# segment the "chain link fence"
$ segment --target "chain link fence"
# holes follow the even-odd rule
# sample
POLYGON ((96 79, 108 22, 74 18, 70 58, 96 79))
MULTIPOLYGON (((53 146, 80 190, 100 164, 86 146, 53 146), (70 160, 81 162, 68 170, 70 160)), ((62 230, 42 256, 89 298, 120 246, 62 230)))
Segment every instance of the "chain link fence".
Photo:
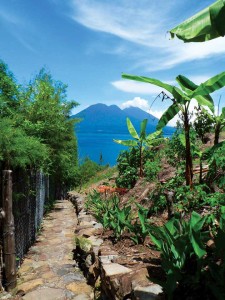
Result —
MULTIPOLYGON (((21 263, 24 256, 30 247, 34 242, 39 231, 45 210, 45 207, 48 206, 51 200, 49 194, 55 189, 49 185, 49 176, 39 171, 29 171, 17 170, 13 172, 13 211, 15 227, 15 240, 16 252, 17 268, 21 263)), ((3 223, 0 215, 0 293, 4 282, 3 273, 3 227, 3 223)), ((0 211, 2 206, 2 198, 0 195, 0 211)), ((0 192, 2 192, 1 182, 0 184, 0 192)))
POLYGON ((34 242, 42 221, 45 209, 45 205, 48 205, 49 197, 48 198, 49 181, 48 176, 39 171, 35 172, 31 172, 27 174, 22 173, 12 175, 14 179, 13 186, 13 210, 15 226, 16 253, 18 264, 19 265, 22 259, 29 248, 34 242))

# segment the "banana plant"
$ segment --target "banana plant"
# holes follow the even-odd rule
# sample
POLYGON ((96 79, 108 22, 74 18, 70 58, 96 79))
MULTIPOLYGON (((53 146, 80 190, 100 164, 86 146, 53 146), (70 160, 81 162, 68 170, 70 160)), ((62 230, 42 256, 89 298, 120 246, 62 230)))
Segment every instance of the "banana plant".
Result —
POLYGON ((225 125, 225 107, 223 107, 220 115, 216 115, 214 112, 214 114, 210 114, 208 111, 204 110, 204 112, 208 117, 214 125, 214 145, 217 145, 219 143, 219 139, 221 131, 224 129, 225 125))
POLYGON ((138 134, 132 123, 129 118, 126 119, 128 131, 131 135, 133 139, 131 140, 113 140, 114 142, 130 147, 138 147, 139 151, 140 170, 139 177, 143 177, 144 174, 143 169, 143 151, 146 145, 150 148, 154 145, 154 143, 164 140, 163 138, 157 138, 161 133, 163 131, 159 130, 149 135, 146 135, 146 129, 148 120, 144 119, 141 123, 141 125, 140 134, 138 134))
POLYGON ((184 76, 180 75, 176 77, 176 81, 179 83, 180 88, 168 84, 156 79, 142 76, 138 76, 126 74, 122 74, 122 78, 138 81, 152 84, 161 87, 169 92, 173 97, 172 104, 166 111, 162 116, 159 121, 157 126, 157 130, 161 130, 172 119, 179 113, 181 113, 183 119, 184 125, 185 136, 186 158, 186 170, 185 174, 186 180, 186 184, 192 186, 193 170, 191 151, 190 140, 190 129, 189 110, 190 104, 192 99, 196 99, 199 105, 208 107, 214 113, 214 105, 213 100, 209 94, 225 86, 225 72, 222 72, 206 81, 198 86, 190 80, 184 76))

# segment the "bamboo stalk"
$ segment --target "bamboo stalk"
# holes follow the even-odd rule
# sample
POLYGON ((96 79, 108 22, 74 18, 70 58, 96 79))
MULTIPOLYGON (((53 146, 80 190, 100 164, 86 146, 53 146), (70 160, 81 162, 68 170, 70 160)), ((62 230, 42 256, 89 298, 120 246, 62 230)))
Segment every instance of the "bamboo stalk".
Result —
POLYGON ((12 212, 12 171, 8 170, 4 170, 3 173, 3 211, 5 212, 5 216, 3 226, 3 255, 4 263, 5 269, 4 267, 4 272, 6 283, 6 290, 9 291, 16 287, 16 264, 15 241, 15 235, 14 220, 12 212))

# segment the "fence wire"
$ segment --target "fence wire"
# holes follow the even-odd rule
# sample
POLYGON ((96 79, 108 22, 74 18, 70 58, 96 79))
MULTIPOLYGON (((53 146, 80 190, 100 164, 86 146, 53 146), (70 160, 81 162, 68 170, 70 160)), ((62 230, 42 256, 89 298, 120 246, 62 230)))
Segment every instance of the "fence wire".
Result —
POLYGON ((49 198, 45 197, 48 193, 47 188, 49 190, 48 177, 39 171, 35 172, 25 173, 21 171, 18 171, 17 174, 13 174, 14 181, 13 182, 13 210, 15 225, 15 239, 17 262, 17 266, 20 264, 24 256, 30 247, 34 242, 42 221, 44 213, 44 208, 49 198))
MULTIPOLYGON (((30 247, 35 241, 44 215, 45 205, 47 206, 51 199, 49 198, 54 198, 55 192, 54 187, 50 181, 48 176, 39 171, 33 171, 13 170, 13 210, 15 229, 15 242, 17 263, 17 267, 20 265, 25 255, 30 247)), ((4 285, 4 275, 3 268, 4 270, 3 253, 3 222, 0 216, 0 293, 4 285)), ((2 176, 0 175, 0 210, 2 206, 2 176)), ((1 173, 1 165, 0 167, 0 171, 1 173)))

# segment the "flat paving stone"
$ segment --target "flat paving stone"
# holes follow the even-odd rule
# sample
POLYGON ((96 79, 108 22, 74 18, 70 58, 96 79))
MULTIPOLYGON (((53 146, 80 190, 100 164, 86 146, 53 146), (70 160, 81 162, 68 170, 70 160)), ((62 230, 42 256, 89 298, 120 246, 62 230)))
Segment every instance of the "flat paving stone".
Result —
POLYGON ((46 288, 42 288, 44 289, 39 289, 31 292, 27 294, 22 298, 25 300, 38 300, 36 299, 45 300, 62 300, 64 297, 64 292, 62 289, 46 288))
POLYGON ((71 202, 66 200, 62 201, 57 201, 53 210, 43 219, 42 230, 38 237, 38 241, 32 246, 19 270, 19 277, 17 289, 26 292, 22 299, 29 300, 39 300, 84 299, 90 299, 90 295, 92 294, 92 288, 86 283, 86 279, 77 267, 73 258, 73 250, 75 246, 74 239, 74 231, 77 224, 77 220, 74 208, 71 202))

